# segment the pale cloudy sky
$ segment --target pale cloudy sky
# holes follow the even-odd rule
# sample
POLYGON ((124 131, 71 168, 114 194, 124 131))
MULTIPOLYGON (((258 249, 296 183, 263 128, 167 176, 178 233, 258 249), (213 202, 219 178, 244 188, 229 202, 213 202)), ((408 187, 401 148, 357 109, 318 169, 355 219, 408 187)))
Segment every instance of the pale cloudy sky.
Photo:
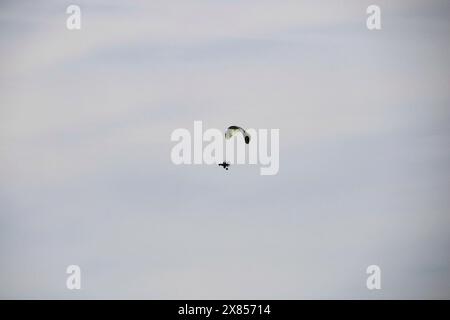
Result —
POLYGON ((450 298, 449 169, 450 113, 450 4, 446 1, 254 1, 105 1, 0 1, 0 298, 262 298, 273 299, 332 298, 450 298), (250 128, 280 128, 280 170, 277 176, 260 176, 258 166, 234 166, 227 172, 216 166, 175 166, 170 159, 170 133, 177 128, 192 128, 194 120, 202 120, 205 128, 224 128, 234 123, 250 128), (65 289, 67 265, 76 264, 82 268, 82 290, 76 292, 65 289), (372 292, 366 289, 366 268, 373 263, 382 268, 382 290, 372 292), (375 3, 382 9, 382 31, 369 31, 366 27, 366 7, 375 3), (82 30, 66 30, 67 5, 78 4, 82 11, 82 30))

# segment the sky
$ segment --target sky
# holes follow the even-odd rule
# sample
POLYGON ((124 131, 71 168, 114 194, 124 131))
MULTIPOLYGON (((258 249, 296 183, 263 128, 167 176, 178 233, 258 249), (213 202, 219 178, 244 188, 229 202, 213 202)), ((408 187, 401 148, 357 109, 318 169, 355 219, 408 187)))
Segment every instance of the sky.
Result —
POLYGON ((0 298, 15 299, 450 299, 450 243, 449 226, 450 148, 450 26, 448 1, 352 1, 291 1, 259 0, 229 1, 80 1, 0 1, 0 298), (230 125, 280 130, 279 174, 261 177, 258 165, 237 165, 226 171, 215 165, 174 165, 171 160, 171 133, 180 127, 192 131, 195 120, 203 121, 203 127, 224 129, 230 125), (81 30, 66 29, 66 8, 72 3, 81 7, 81 30), (381 30, 368 31, 366 8, 373 3, 381 8, 381 30), (377 264, 381 270, 381 290, 368 290, 366 267, 377 264), (68 265, 80 265, 82 290, 67 290, 68 265))

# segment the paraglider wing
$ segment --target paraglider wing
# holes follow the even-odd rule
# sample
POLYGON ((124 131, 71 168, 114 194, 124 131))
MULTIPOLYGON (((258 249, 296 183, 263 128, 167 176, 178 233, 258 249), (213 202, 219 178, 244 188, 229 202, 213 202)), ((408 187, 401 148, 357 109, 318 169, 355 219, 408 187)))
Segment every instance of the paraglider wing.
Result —
POLYGON ((246 144, 249 144, 250 140, 250 136, 243 128, 236 126, 231 126, 226 130, 225 134, 225 138, 228 139, 240 132, 243 136, 246 144))

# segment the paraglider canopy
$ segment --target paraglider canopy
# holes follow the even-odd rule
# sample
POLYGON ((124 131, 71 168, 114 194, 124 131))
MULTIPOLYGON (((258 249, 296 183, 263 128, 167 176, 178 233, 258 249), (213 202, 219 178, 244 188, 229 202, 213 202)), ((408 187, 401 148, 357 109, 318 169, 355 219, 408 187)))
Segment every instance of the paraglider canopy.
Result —
POLYGON ((229 126, 225 133, 225 138, 228 139, 240 132, 243 136, 246 144, 249 144, 250 140, 250 135, 242 128, 238 126, 229 126))

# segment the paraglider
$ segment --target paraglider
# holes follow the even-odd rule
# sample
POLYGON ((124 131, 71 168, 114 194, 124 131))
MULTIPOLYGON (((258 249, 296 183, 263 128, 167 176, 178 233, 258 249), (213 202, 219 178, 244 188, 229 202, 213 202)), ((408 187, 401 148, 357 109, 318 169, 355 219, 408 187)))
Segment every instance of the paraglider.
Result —
MULTIPOLYGON (((239 133, 242 133, 244 140, 246 144, 249 144, 250 140, 250 136, 243 128, 236 126, 229 126, 225 132, 225 139, 229 139, 235 135, 239 133)), ((217 165, 224 167, 223 168, 226 170, 228 170, 230 165, 231 164, 224 161, 223 163, 217 165)))

